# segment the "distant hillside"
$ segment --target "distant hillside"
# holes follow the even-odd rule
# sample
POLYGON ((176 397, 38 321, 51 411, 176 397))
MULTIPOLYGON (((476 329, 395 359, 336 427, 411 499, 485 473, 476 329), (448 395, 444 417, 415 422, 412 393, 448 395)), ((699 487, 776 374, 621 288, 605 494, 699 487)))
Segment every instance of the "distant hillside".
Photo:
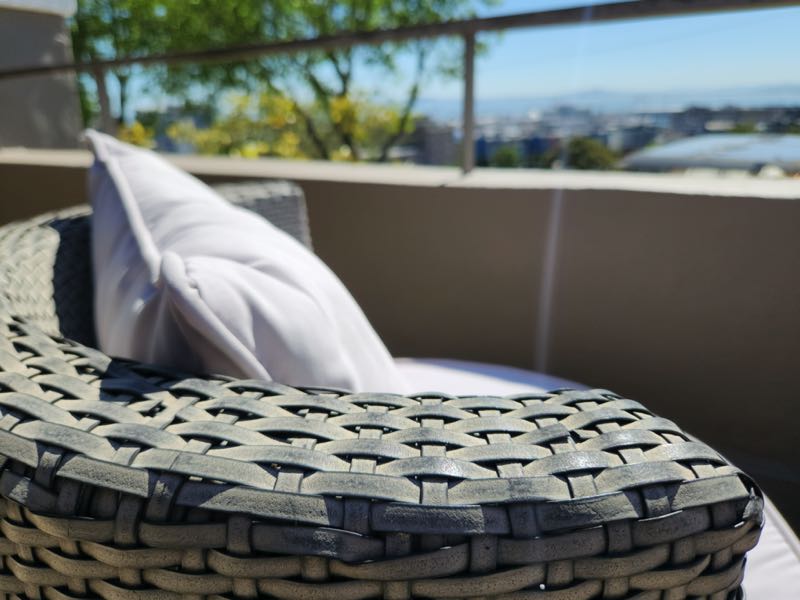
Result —
MULTIPOLYGON (((603 90, 587 90, 574 93, 513 98, 476 98, 476 113, 478 118, 496 116, 521 117, 532 111, 538 111, 560 105, 569 105, 599 112, 652 112, 678 110, 694 105, 714 108, 729 105, 744 107, 773 106, 791 106, 800 105, 800 84, 787 84, 764 86, 748 86, 710 90, 671 90, 663 92, 622 92, 603 90)), ((459 119, 461 112, 461 100, 421 98, 416 107, 417 112, 428 115, 438 120, 459 119)))

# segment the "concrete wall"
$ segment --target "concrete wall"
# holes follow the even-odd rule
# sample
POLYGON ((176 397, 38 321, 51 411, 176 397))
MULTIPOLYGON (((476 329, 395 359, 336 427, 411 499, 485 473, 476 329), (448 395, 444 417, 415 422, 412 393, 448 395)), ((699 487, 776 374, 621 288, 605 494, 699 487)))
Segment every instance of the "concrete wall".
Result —
POLYGON ((800 421, 800 201, 769 198, 692 196, 622 192, 599 196, 586 191, 569 193, 565 208, 559 258, 549 366, 559 374, 616 390, 642 400, 729 455, 744 468, 751 470, 792 516, 796 529, 800 524, 800 505, 790 498, 800 490, 800 461, 793 450, 795 430, 800 421))
MULTIPOLYGON (((46 75, 0 80, 0 146, 22 146, 34 148, 73 148, 77 146, 81 121, 75 75, 57 75, 46 75)), ((8 8, 0 1, 0 70, 16 67, 72 62, 70 38, 63 15, 8 8)))
MULTIPOLYGON (((176 162, 210 181, 283 176, 299 181, 307 194, 315 249, 347 284, 393 352, 397 355, 454 357, 530 367, 545 365, 552 373, 613 390, 640 401, 723 451, 759 480, 796 528, 800 529, 800 462, 795 438, 800 419, 800 234, 800 182, 702 179, 646 175, 478 171, 464 179, 451 169, 387 168, 182 157, 176 162), (546 252, 554 208, 560 206, 560 223, 551 255, 546 252), (556 268, 550 295, 542 290, 548 255, 556 268), (549 321, 549 334, 542 338, 543 319, 549 321), (549 301, 550 317, 541 308, 549 301)), ((39 212, 51 204, 72 205, 84 197, 86 154, 30 153, 4 157, 0 151, 0 220, 39 212)))

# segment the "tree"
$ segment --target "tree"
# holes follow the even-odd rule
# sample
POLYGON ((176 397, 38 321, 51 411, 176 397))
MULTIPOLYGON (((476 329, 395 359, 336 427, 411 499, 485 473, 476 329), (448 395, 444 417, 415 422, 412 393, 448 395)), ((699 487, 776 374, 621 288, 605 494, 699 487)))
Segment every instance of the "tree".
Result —
POLYGON ((560 145, 555 145, 546 150, 536 154, 532 154, 528 156, 528 166, 532 168, 544 168, 546 169, 553 168, 559 160, 562 153, 560 145))
POLYGON ((519 151, 515 146, 507 145, 499 147, 492 155, 489 164, 494 167, 509 168, 520 167, 522 163, 519 151))
POLYGON ((608 148, 596 139, 585 137, 577 137, 571 139, 567 145, 566 162, 566 166, 577 169, 594 170, 605 170, 613 168, 617 161, 617 156, 608 148))
POLYGON ((129 125, 121 125, 117 131, 118 138, 128 143, 149 148, 155 146, 154 137, 154 133, 153 129, 146 126, 139 121, 135 121, 129 125))
MULTIPOLYGON (((153 0, 79 0, 71 27, 73 53, 77 61, 86 62, 158 52, 164 47, 159 34, 164 30, 160 25, 163 15, 160 4, 153 0)), ((89 124, 98 112, 94 106, 99 106, 101 127, 106 130, 115 130, 114 113, 116 114, 116 124, 122 124, 126 110, 132 71, 130 67, 119 67, 107 71, 95 70, 90 75, 95 88, 93 99, 85 77, 79 78, 79 91, 84 121, 89 124), (117 92, 117 110, 112 109, 107 83, 107 76, 115 80, 117 92)))
POLYGON ((746 134, 755 133, 758 131, 756 123, 751 121, 744 121, 735 124, 731 130, 730 129, 731 133, 741 133, 746 134))
MULTIPOLYGON (((259 96, 266 94, 288 100, 287 109, 303 130, 316 158, 329 158, 345 147, 350 159, 388 160, 389 152, 413 126, 413 110, 425 78, 430 75, 453 76, 460 69, 460 45, 450 40, 398 43, 233 61, 224 64, 198 63, 147 68, 150 88, 177 99, 201 95, 220 97, 229 92, 259 96), (392 116, 383 124, 385 133, 367 157, 353 125, 353 110, 381 90, 392 91, 392 116), (378 84, 369 89, 355 86, 356 72, 365 69, 378 84), (404 89, 399 90, 400 63, 410 59, 413 72, 404 89)), ((74 45, 80 60, 140 53, 147 54, 227 47, 267 41, 299 39, 350 31, 381 29, 467 17, 477 4, 487 4, 496 0, 321 0, 300 2, 293 0, 162 0, 80 0, 73 26, 74 45)), ((131 71, 118 69, 113 74, 124 89, 131 71)), ((125 101, 120 100, 116 113, 124 116, 125 101)), ((102 106, 101 85, 97 84, 97 97, 102 106)))
POLYGON ((562 167, 586 170, 605 170, 612 169, 616 164, 618 159, 616 154, 596 139, 585 137, 573 137, 567 142, 566 147, 560 146, 553 148, 538 156, 532 158, 530 166, 544 168, 551 168, 560 163, 562 167))
MULTIPOLYGON (((259 95, 236 95, 226 101, 227 108, 207 127, 198 127, 192 119, 185 119, 172 125, 167 132, 172 139, 193 146, 198 152, 208 154, 224 154, 248 157, 273 156, 288 158, 319 158, 316 141, 311 139, 303 122, 297 118, 297 107, 312 118, 321 120, 328 109, 332 110, 331 118, 347 131, 362 150, 362 158, 377 159, 381 150, 387 127, 394 128, 400 117, 394 109, 370 103, 368 99, 355 96, 329 107, 313 100, 301 104, 291 98, 272 92, 265 92, 259 95)), ((338 142, 338 136, 331 126, 318 131, 319 141, 333 149, 328 158, 339 160, 351 160, 350 147, 338 142)))

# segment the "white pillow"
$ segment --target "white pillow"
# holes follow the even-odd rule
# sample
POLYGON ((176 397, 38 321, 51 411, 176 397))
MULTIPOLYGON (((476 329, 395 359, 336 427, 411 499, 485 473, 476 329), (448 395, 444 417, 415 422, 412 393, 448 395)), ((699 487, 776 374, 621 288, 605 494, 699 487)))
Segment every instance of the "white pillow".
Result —
POLYGON ((92 241, 95 284, 95 321, 100 348, 108 354, 190 370, 280 381, 292 385, 331 386, 356 391, 405 391, 406 385, 387 350, 350 294, 331 270, 304 246, 254 213, 233 206, 200 181, 178 169, 153 152, 128 145, 92 130, 86 132, 96 156, 88 178, 92 207, 92 241))

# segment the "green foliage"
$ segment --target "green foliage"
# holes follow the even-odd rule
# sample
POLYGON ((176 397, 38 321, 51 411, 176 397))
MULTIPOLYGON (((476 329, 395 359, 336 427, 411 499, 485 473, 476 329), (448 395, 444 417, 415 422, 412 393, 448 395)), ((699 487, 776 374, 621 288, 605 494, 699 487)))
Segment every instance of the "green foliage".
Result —
POLYGON ((588 137, 571 138, 567 146, 566 159, 566 166, 576 169, 593 170, 605 170, 613 168, 617 161, 617 155, 599 141, 588 137))
POLYGON ((568 168, 586 170, 606 170, 614 168, 618 159, 617 155, 598 140, 587 137, 574 137, 567 142, 566 147, 557 146, 537 156, 532 157, 529 162, 531 167, 542 168, 550 168, 557 166, 568 168))
MULTIPOLYGON (((181 121, 168 128, 167 134, 175 140, 192 145, 198 152, 206 154, 222 154, 246 157, 271 156, 287 158, 321 158, 317 142, 332 149, 326 157, 335 160, 355 160, 350 147, 339 142, 339 135, 333 124, 350 136, 362 151, 362 159, 377 159, 388 131, 397 130, 400 115, 393 109, 373 104, 363 97, 350 96, 333 98, 329 105, 322 105, 318 100, 301 104, 287 96, 272 92, 265 92, 257 96, 240 94, 230 97, 226 107, 210 127, 197 127, 192 120, 181 121), (326 115, 331 121, 331 125, 316 130, 317 140, 310 138, 302 114, 323 122, 326 115)), ((411 132, 410 121, 403 133, 411 132)))
POLYGON ((757 128, 756 123, 748 121, 744 122, 736 123, 732 129, 731 128, 731 133, 757 133, 757 128))
POLYGON ((528 158, 528 166, 532 168, 552 168, 559 159, 561 152, 561 148, 556 146, 545 151, 539 154, 530 155, 528 158))
MULTIPOLYGON (((399 43, 255 58, 224 63, 202 63, 147 67, 146 75, 137 70, 138 77, 146 77, 150 92, 178 99, 227 96, 229 92, 290 100, 288 112, 298 123, 293 130, 302 140, 298 147, 310 146, 306 154, 325 159, 345 151, 353 159, 387 160, 389 151, 413 126, 413 108, 425 79, 430 76, 451 77, 460 73, 460 42, 452 39, 399 43), (390 85, 394 93, 403 56, 411 58, 415 69, 398 106, 380 108, 377 103, 364 101, 390 85), (355 89, 356 70, 367 69, 376 85, 368 88, 355 89), (386 133, 378 141, 373 131, 378 122, 386 133), (355 114, 367 105, 371 108, 366 117, 355 114)), ((192 51, 239 46, 260 42, 302 39, 348 31, 383 29, 472 16, 475 4, 492 4, 492 0, 81 0, 72 26, 74 47, 78 60, 192 51)), ((122 91, 115 113, 124 116, 131 70, 119 68, 112 73, 122 91)), ((85 78, 82 82, 86 104, 85 117, 90 117, 91 92, 85 78)), ((260 103, 254 103, 252 117, 257 120, 265 117, 260 103)), ((99 81, 94 77, 98 91, 96 102, 102 104, 99 81)))
POLYGON ((514 146, 507 145, 499 148, 492 154, 489 163, 491 167, 510 168, 514 168, 522 166, 522 160, 518 149, 514 146))
MULTIPOLYGON (((160 7, 161 3, 153 0, 79 0, 71 27, 73 53, 77 61, 86 62, 128 56, 148 54, 163 48, 163 28, 159 25, 163 17, 160 7)), ((100 72, 91 73, 96 90, 93 95, 86 76, 79 79, 82 114, 87 125, 98 112, 96 106, 105 102, 104 94, 105 80, 100 72)), ((108 76, 115 79, 119 90, 117 112, 120 123, 126 110, 131 74, 131 67, 119 67, 109 71, 108 76)), ((100 112, 110 108, 101 106, 100 112)))
POLYGON ((149 148, 155 147, 154 132, 152 128, 147 127, 137 120, 129 125, 122 125, 118 130, 117 135, 121 140, 131 144, 149 148))
POLYGON ((98 113, 98 109, 94 99, 88 89, 83 79, 79 78, 78 93, 82 121, 85 126, 88 126, 96 120, 98 113))

